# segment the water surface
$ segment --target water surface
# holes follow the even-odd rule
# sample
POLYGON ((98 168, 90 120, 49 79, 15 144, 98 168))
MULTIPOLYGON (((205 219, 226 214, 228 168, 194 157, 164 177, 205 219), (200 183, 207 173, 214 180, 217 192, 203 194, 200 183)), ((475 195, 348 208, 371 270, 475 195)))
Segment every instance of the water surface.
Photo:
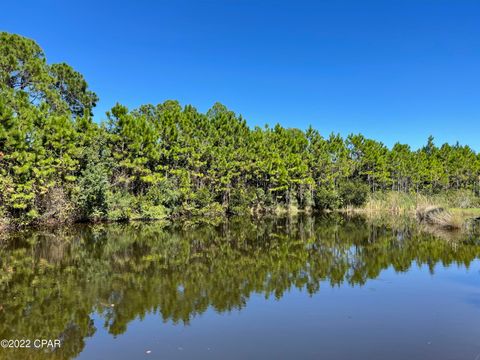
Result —
POLYGON ((22 232, 5 239, 0 246, 0 339, 61 339, 62 347, 54 351, 30 349, 0 349, 0 358, 59 359, 266 359, 480 359, 480 239, 472 234, 450 236, 428 232, 414 224, 398 226, 370 223, 364 220, 331 216, 253 221, 234 219, 219 226, 163 227, 155 223, 120 225, 77 226, 64 229, 22 232))

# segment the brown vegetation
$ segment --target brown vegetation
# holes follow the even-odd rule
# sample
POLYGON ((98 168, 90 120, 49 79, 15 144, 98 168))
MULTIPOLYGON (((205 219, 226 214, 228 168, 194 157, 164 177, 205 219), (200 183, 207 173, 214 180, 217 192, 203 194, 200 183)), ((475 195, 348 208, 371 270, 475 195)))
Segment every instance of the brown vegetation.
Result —
POLYGON ((463 220, 459 217, 454 215, 448 211, 441 207, 435 206, 418 207, 416 211, 416 216, 419 221, 424 223, 442 228, 442 229, 451 230, 461 229, 463 226, 463 220))

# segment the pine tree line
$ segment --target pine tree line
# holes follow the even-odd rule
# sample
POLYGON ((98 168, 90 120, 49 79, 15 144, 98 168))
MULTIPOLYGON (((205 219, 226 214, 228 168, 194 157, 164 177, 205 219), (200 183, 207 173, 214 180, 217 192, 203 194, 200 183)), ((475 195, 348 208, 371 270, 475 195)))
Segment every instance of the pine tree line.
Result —
POLYGON ((97 95, 91 91, 82 75, 66 64, 48 64, 42 50, 34 41, 14 34, 0 33, 0 217, 19 223, 55 221, 104 219, 123 220, 138 218, 155 219, 166 217, 263 212, 279 207, 293 206, 302 209, 335 209, 349 205, 361 207, 370 192, 389 191, 432 194, 455 190, 468 191, 478 197, 480 190, 480 155, 468 146, 444 144, 438 148, 431 136, 424 147, 414 151, 408 145, 397 143, 390 149, 381 143, 358 134, 344 138, 335 134, 325 137, 311 127, 305 131, 279 126, 250 128, 242 117, 218 103, 204 114, 189 105, 183 107, 176 101, 170 100, 158 105, 144 105, 131 111, 119 103, 108 112, 106 121, 99 123, 92 121, 92 110, 98 100, 97 95))

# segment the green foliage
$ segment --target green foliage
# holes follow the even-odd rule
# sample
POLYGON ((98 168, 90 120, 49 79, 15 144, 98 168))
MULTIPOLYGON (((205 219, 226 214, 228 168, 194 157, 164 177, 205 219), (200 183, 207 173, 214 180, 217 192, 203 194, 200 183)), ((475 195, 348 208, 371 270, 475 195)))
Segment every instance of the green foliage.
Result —
POLYGON ((109 220, 116 221, 128 221, 136 217, 136 198, 132 195, 127 192, 123 191, 119 191, 117 192, 109 193, 107 198, 108 208, 108 212, 107 216, 109 220))
POLYGON ((77 127, 77 121, 91 122, 89 116, 97 96, 87 89, 86 83, 82 76, 65 64, 46 64, 45 56, 39 46, 31 40, 17 35, 1 32, 0 40, 0 185, 4 190, 0 199, 0 205, 9 216, 21 224, 36 221, 49 221, 54 218, 64 222, 71 216, 70 203, 78 177, 82 170, 79 163, 82 153, 82 136, 77 127))
POLYGON ((80 218, 90 220, 101 219, 105 217, 108 208, 107 199, 109 188, 108 176, 107 171, 103 166, 99 165, 88 164, 78 180, 79 191, 76 199, 76 203, 81 212, 80 218))
MULTIPOLYGON (((233 189, 232 190, 230 196, 229 213, 233 215, 243 215, 248 214, 250 210, 254 205, 255 201, 257 200, 256 195, 257 195, 253 189, 249 188, 238 187, 233 189)), ((262 195, 264 194, 261 188, 259 191, 262 191, 262 195)))
POLYGON ((91 114, 98 98, 88 87, 84 77, 66 64, 48 64, 40 47, 32 40, 17 35, 1 32, 0 41, 0 206, 3 216, 19 223, 59 220, 125 220, 188 216, 213 216, 273 212, 279 209, 334 209, 344 206, 362 206, 368 194, 388 191, 448 197, 453 190, 464 196, 448 201, 458 207, 478 206, 480 193, 480 155, 467 146, 445 144, 438 147, 431 136, 423 148, 414 151, 407 145, 397 143, 390 149, 381 143, 358 134, 343 138, 336 133, 325 137, 311 127, 305 131, 279 126, 249 128, 244 118, 216 102, 204 115, 190 105, 183 107, 176 101, 169 100, 157 105, 143 105, 133 111, 118 103, 107 114, 107 121, 98 125, 92 121, 91 114), (62 206, 69 211, 59 211, 62 206))
POLYGON ((320 187, 315 193, 315 197, 314 201, 317 208, 322 209, 330 210, 339 208, 341 204, 341 200, 337 191, 337 190, 320 187))
POLYGON ((181 197, 181 193, 177 190, 175 184, 169 179, 165 178, 158 181, 153 185, 149 187, 148 191, 146 192, 145 199, 149 202, 156 206, 161 205, 167 208, 171 209, 175 209, 181 197))
POLYGON ((367 199, 369 192, 369 185, 358 180, 355 181, 344 181, 340 183, 339 188, 339 195, 341 199, 342 204, 349 206, 359 207, 364 205, 367 199))

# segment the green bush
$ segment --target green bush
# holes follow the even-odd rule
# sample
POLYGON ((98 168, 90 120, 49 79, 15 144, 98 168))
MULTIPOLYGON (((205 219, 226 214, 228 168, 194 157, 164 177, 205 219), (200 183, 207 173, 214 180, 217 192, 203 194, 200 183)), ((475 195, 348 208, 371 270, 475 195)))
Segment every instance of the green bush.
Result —
POLYGON ((136 206, 136 198, 132 195, 126 192, 115 192, 113 193, 109 193, 107 197, 108 209, 107 216, 109 220, 116 221, 127 221, 132 219, 136 217, 135 204, 136 206))
POLYGON ((248 188, 235 188, 231 191, 228 212, 228 213, 234 215, 240 215, 249 213, 250 209, 256 201, 256 194, 254 189, 248 188))
POLYGON ((345 206, 354 206, 359 207, 365 205, 370 190, 368 185, 362 182, 358 181, 344 181, 339 184, 339 190, 338 190, 342 205, 345 206))
POLYGON ((170 179, 164 179, 156 184, 151 186, 147 192, 146 199, 156 206, 158 205, 162 205, 167 208, 173 209, 179 205, 179 201, 181 196, 180 192, 175 185, 170 179))
POLYGON ((323 188, 318 188, 314 194, 315 208, 323 210, 328 210, 337 209, 340 204, 340 199, 338 194, 336 190, 323 188))
POLYGON ((142 204, 140 207, 140 218, 144 220, 161 220, 165 219, 168 215, 168 209, 162 205, 153 205, 146 203, 148 204, 142 204))
POLYGON ((107 210, 108 206, 107 201, 107 195, 109 187, 108 176, 106 169, 102 166, 98 165, 89 164, 82 174, 79 179, 78 194, 76 195, 75 202, 77 206, 80 218, 86 220, 99 220, 103 218, 107 215, 107 210))

